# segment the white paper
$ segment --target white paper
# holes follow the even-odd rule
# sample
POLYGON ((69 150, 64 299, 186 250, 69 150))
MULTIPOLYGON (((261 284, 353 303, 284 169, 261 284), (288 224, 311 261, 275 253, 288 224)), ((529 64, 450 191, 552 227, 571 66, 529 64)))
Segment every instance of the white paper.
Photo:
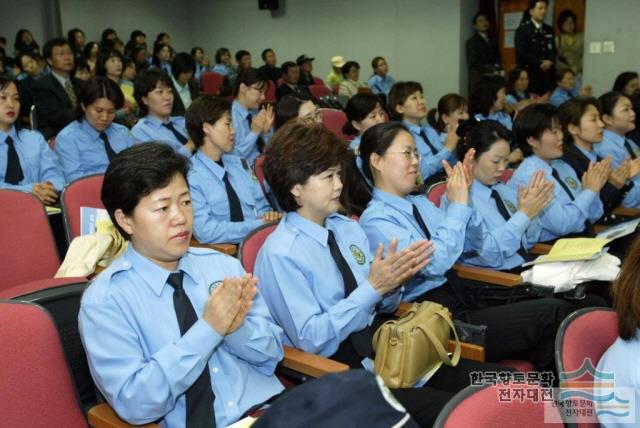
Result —
POLYGON ((514 48, 515 46, 515 31, 505 31, 504 36, 504 47, 507 48, 514 48))
POLYGON ((597 234, 597 238, 612 240, 634 233, 637 227, 640 222, 640 218, 628 221, 612 226, 601 232, 597 234))
POLYGON ((523 15, 523 11, 516 12, 512 12, 504 14, 503 26, 505 31, 510 30, 516 30, 520 24, 523 15))

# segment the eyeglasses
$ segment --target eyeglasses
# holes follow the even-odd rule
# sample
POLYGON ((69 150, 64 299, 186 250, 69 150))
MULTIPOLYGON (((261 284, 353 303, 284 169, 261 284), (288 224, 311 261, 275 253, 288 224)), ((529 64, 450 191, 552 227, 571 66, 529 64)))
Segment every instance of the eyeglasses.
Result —
POLYGON ((403 154, 407 161, 411 161, 412 158, 415 158, 418 162, 420 161, 422 156, 421 155, 416 149, 412 150, 407 149, 400 151, 387 151, 384 153, 399 154, 403 154))

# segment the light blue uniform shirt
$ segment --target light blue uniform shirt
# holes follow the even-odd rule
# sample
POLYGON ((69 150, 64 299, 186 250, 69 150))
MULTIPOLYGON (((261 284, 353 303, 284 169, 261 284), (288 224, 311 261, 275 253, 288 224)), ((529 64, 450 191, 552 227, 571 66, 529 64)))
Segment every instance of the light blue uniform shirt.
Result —
POLYGON ((13 125, 7 134, 0 130, 0 189, 13 189, 31 193, 33 184, 48 181, 52 183, 57 190, 62 190, 65 184, 65 180, 57 159, 56 155, 50 148, 40 133, 36 131, 24 130, 17 131, 13 125), (4 182, 8 158, 8 147, 6 140, 9 135, 12 138, 14 146, 18 155, 24 178, 19 184, 15 185, 4 182))
MULTIPOLYGON (((622 202, 619 204, 623 207, 632 208, 640 208, 640 176, 637 176, 626 182, 628 185, 630 181, 634 185, 624 194, 622 202)), ((598 157, 595 151, 590 152, 577 145, 574 146, 590 160, 590 161, 594 162, 598 162, 598 157)), ((599 144, 594 144, 593 148, 602 143, 597 143, 599 144)))
POLYGON ((407 127, 414 138, 416 148, 422 157, 420 163, 420 172, 424 181, 434 175, 443 171, 442 160, 447 160, 452 164, 458 161, 455 154, 445 148, 441 139, 437 132, 431 126, 421 126, 410 123, 404 120, 402 124, 407 127), (424 131, 432 146, 436 149, 437 153, 433 153, 430 148, 420 135, 421 130, 424 131))
POLYGON ((523 160, 509 181, 508 185, 517 191, 518 186, 527 186, 532 176, 536 171, 541 170, 545 172, 545 179, 554 183, 554 197, 550 204, 542 211, 538 218, 543 229, 540 237, 541 241, 552 240, 568 234, 585 231, 585 221, 596 222, 603 214, 603 206, 598 194, 588 189, 583 190, 580 180, 571 166, 561 160, 554 160, 549 164, 535 155, 531 155, 523 160), (558 174, 565 184, 569 188, 575 199, 573 202, 563 188, 552 176, 552 167, 557 170, 558 174))
POLYGON ((181 338, 173 302, 173 288, 165 282, 170 273, 135 251, 131 245, 128 250, 95 280, 83 295, 79 317, 79 327, 92 375, 98 387, 119 415, 132 424, 142 424, 160 420, 161 426, 184 427, 186 423, 186 390, 197 380, 207 362, 215 396, 214 407, 217 426, 223 427, 237 420, 246 410, 280 392, 283 388, 273 373, 283 354, 280 328, 275 325, 261 296, 257 294, 250 312, 239 330, 222 337, 201 317, 211 289, 228 277, 244 275, 244 271, 236 259, 211 250, 192 248, 180 259, 178 269, 184 272, 183 286, 199 319, 181 338))
MULTIPOLYGON (((165 143, 173 148, 173 150, 189 158, 192 154, 176 137, 172 131, 164 126, 162 121, 158 118, 151 115, 147 115, 136 123, 132 129, 131 132, 136 141, 141 142, 155 141, 165 143)), ((183 116, 171 116, 169 120, 178 133, 182 134, 188 141, 189 137, 185 125, 185 120, 183 116)))
MULTIPOLYGON (((87 119, 75 120, 59 132, 56 138, 55 152, 59 159, 67 182, 89 175, 104 173, 107 168, 109 161, 104 142, 100 137, 100 133, 90 125, 87 119)), ((116 123, 111 123, 104 131, 108 138, 110 146, 116 154, 134 144, 134 139, 127 127, 116 123)))
POLYGON ((371 89, 374 94, 383 94, 387 97, 392 87, 395 82, 394 78, 388 75, 381 77, 380 75, 374 74, 367 82, 367 86, 371 89))
MULTIPOLYGON (((506 97, 506 103, 513 106, 517 105, 519 101, 515 96, 511 94, 507 94, 506 97)), ((526 93, 522 92, 517 94, 521 97, 521 100, 529 99, 530 98, 526 93)))
POLYGON ((233 68, 228 66, 223 63, 218 63, 220 64, 215 64, 211 71, 221 74, 225 76, 229 76, 227 77, 232 80, 235 78, 236 73, 234 69, 233 68))
POLYGON ((376 292, 368 281, 370 265, 373 259, 369 250, 368 240, 357 222, 338 214, 327 217, 324 228, 294 212, 288 212, 265 242, 257 257, 254 274, 260 278, 260 289, 275 320, 284 329, 285 343, 305 351, 330 357, 337 351, 340 344, 352 333, 362 330, 373 321, 376 305, 383 311, 390 312, 396 309, 400 301, 400 292, 390 293, 385 299, 376 292), (328 230, 332 230, 341 252, 359 285, 345 298, 343 281, 340 271, 330 253, 328 242, 328 230))
MULTIPOLYGON (((632 150, 637 157, 640 157, 640 149, 636 143, 632 140, 619 135, 609 130, 604 130, 603 140, 601 143, 593 145, 594 150, 597 155, 603 158, 611 156, 613 159, 612 166, 616 168, 620 166, 625 159, 631 157, 624 144, 626 139, 632 150)), ((623 207, 640 208, 640 176, 640 174, 630 180, 634 185, 632 189, 626 194, 621 204, 623 207)))
POLYGON ((465 247, 465 230, 472 214, 472 207, 454 203, 450 204, 445 211, 437 207, 423 195, 401 198, 374 187, 372 199, 360 218, 360 222, 369 240, 373 252, 380 242, 387 248, 393 238, 398 238, 398 250, 403 249, 419 240, 426 239, 413 214, 412 204, 417 207, 430 233, 434 246, 434 252, 431 258, 431 262, 404 285, 402 301, 410 301, 426 292, 439 286, 446 282, 445 274, 459 258, 465 247))
POLYGON ((251 131, 247 118, 250 113, 255 118, 260 111, 256 109, 250 111, 246 109, 238 102, 234 100, 232 104, 232 119, 235 130, 235 145, 232 154, 246 159, 252 166, 256 158, 260 155, 256 142, 260 135, 266 147, 273 133, 273 128, 266 134, 257 134, 251 131))
POLYGON ((188 175, 189 184, 194 213, 193 232, 195 237, 199 242, 208 243, 224 242, 233 243, 239 243, 249 232, 263 224, 260 217, 271 208, 263 194, 260 185, 250 170, 245 169, 246 161, 232 155, 222 155, 224 168, 198 150, 191 160, 192 166, 188 175), (223 178, 226 170, 231 184, 239 198, 245 220, 241 222, 230 222, 230 208, 223 178))
POLYGON ((565 102, 573 98, 573 94, 570 91, 557 87, 552 91, 549 101, 550 104, 556 107, 558 107, 565 102))
MULTIPOLYGON (((631 157, 624 145, 625 141, 625 137, 609 130, 605 129, 603 133, 603 139, 601 143, 595 144, 593 146, 594 152, 599 156, 603 158, 611 156, 613 159, 612 166, 618 168, 626 158, 631 157)), ((636 156, 640 158, 640 149, 638 146, 633 140, 626 138, 636 156)))
POLYGON ((487 116, 484 116, 479 113, 474 116, 475 119, 479 121, 489 120, 493 120, 498 122, 508 129, 508 130, 512 130, 513 122, 512 124, 512 119, 510 115, 504 111, 501 110, 493 113, 491 113, 487 116))
POLYGON ((354 138, 350 143, 349 146, 355 153, 359 153, 359 147, 361 139, 361 135, 357 134, 354 138))
MULTIPOLYGON (((471 188, 471 198, 473 202, 474 214, 478 212, 478 216, 473 215, 466 232, 467 238, 471 238, 475 234, 482 232, 475 239, 466 241, 480 243, 480 246, 472 246, 472 251, 465 251, 459 260, 465 264, 501 270, 508 270, 521 265, 525 261, 517 252, 522 244, 527 250, 538 242, 542 228, 536 219, 532 220, 526 215, 517 209, 517 192, 510 187, 501 183, 489 187, 474 179, 471 188), (495 201, 491 196, 492 188, 497 191, 507 210, 512 215, 507 222, 499 212, 495 201), (479 217, 482 227, 471 227, 479 217)), ((443 197, 443 206, 447 206, 447 200, 443 197)))
MULTIPOLYGON (((640 332, 637 332, 635 337, 628 341, 622 340, 619 336, 597 363, 597 372, 614 373, 614 379, 599 379, 608 382, 613 382, 616 388, 629 388, 634 391, 623 391, 619 389, 612 391, 611 388, 595 386, 596 396, 605 396, 615 391, 615 397, 624 400, 629 400, 632 405, 635 401, 635 424, 623 424, 612 415, 600 415, 598 418, 601 425, 606 428, 621 428, 637 426, 640 416, 640 361, 637 357, 640 353, 640 332)), ((609 400, 602 403, 606 405, 616 404, 620 407, 618 413, 623 413, 627 411, 627 407, 621 407, 620 402, 609 400)), ((628 409, 633 413, 633 409, 628 409)))

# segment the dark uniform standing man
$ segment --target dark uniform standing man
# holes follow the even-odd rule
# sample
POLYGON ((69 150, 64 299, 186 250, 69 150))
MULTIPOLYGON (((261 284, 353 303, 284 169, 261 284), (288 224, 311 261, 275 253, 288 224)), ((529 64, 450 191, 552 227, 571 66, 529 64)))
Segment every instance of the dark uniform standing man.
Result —
POLYGON ((530 0, 528 10, 524 12, 522 21, 515 34, 516 62, 528 72, 530 81, 529 91, 541 95, 551 90, 554 83, 555 68, 554 64, 556 60, 557 52, 552 28, 544 22, 548 4, 547 0, 530 0))
POLYGON ((478 12, 474 16, 472 21, 475 32, 466 42, 466 50, 467 62, 469 73, 469 94, 473 93, 474 86, 484 74, 500 73, 502 66, 497 40, 489 35, 490 22, 486 13, 482 12, 478 12))

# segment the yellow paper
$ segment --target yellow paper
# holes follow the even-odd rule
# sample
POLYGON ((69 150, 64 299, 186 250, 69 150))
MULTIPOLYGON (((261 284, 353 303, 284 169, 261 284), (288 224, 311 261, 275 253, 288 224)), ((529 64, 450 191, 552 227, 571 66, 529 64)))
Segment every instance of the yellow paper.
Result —
POLYGON ((61 208, 52 206, 45 206, 46 212, 48 215, 57 214, 61 212, 61 208))
POLYGON ((540 257, 535 262, 552 262, 567 261, 586 260, 591 258, 602 251, 603 247, 610 241, 606 239, 592 238, 566 238, 557 240, 548 254, 540 257))

